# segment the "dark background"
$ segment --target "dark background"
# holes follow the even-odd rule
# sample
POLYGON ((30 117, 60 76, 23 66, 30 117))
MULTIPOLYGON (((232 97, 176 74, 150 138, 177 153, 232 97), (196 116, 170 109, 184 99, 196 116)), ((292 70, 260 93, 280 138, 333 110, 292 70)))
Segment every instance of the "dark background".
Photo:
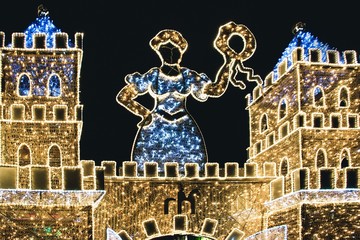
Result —
MULTIPOLYGON (((94 160, 99 164, 103 160, 115 160, 119 163, 130 160, 131 147, 137 130, 136 125, 140 119, 115 102, 116 93, 125 85, 124 79, 125 75, 136 71, 143 73, 152 67, 160 65, 160 60, 148 43, 151 38, 162 29, 169 28, 180 31, 187 40, 189 47, 183 58, 182 65, 206 74, 214 80, 217 70, 223 63, 221 55, 213 48, 213 41, 217 34, 218 27, 230 21, 245 25, 252 31, 257 41, 257 49, 252 58, 243 63, 246 67, 250 67, 263 78, 270 73, 293 36, 292 27, 299 21, 305 22, 308 30, 318 37, 320 41, 325 42, 341 51, 346 50, 359 50, 359 20, 358 7, 353 3, 345 1, 288 1, 284 2, 228 0, 198 1, 114 1, 104 0, 100 1, 54 0, 41 1, 25 0, 12 0, 0 2, 0 30, 6 33, 6 44, 10 42, 12 32, 22 32, 37 18, 37 6, 43 4, 48 8, 52 22, 72 39, 76 32, 84 32, 84 51, 80 81, 80 98, 84 108, 84 122, 81 140, 81 159, 94 160)), ((204 102, 197 102, 192 97, 188 98, 188 110, 197 122, 204 136, 208 151, 209 161, 219 162, 221 167, 224 162, 235 161, 242 165, 246 160, 246 149, 249 145, 249 120, 245 96, 252 91, 254 84, 247 83, 246 90, 235 89, 231 84, 222 98, 211 98, 204 102)), ((233 48, 241 47, 242 43, 235 38, 231 43, 233 48)))

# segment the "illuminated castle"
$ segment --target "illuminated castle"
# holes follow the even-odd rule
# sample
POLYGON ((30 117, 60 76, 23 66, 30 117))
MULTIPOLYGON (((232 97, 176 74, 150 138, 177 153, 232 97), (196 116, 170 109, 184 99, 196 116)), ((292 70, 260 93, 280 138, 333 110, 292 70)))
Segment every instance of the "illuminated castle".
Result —
POLYGON ((83 50, 81 33, 76 33, 74 43, 62 32, 53 25, 45 10, 24 33, 13 33, 11 43, 5 46, 5 33, 0 33, 1 69, 1 95, 0 224, 0 239, 227 239, 355 239, 360 237, 359 93, 360 72, 355 50, 340 52, 321 43, 307 31, 299 30, 274 69, 265 79, 264 83, 255 87, 252 94, 247 96, 250 125, 250 145, 248 149, 249 158, 242 169, 237 162, 226 162, 221 170, 218 163, 207 161, 202 172, 197 163, 185 163, 183 173, 176 162, 164 162, 164 172, 159 172, 157 162, 145 162, 141 173, 136 161, 125 161, 120 164, 115 161, 103 161, 99 167, 91 160, 81 160, 79 145, 82 123, 82 107, 79 100, 80 85, 79 80, 83 50))

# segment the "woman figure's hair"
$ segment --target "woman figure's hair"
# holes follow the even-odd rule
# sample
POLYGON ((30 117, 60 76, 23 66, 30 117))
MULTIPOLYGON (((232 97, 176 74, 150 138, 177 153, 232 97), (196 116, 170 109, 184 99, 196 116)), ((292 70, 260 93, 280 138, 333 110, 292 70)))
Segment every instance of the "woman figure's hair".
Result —
POLYGON ((188 46, 188 44, 184 37, 178 31, 169 29, 166 29, 161 31, 151 39, 149 43, 152 49, 156 51, 158 51, 161 45, 171 42, 173 45, 178 47, 181 53, 185 52, 188 46))

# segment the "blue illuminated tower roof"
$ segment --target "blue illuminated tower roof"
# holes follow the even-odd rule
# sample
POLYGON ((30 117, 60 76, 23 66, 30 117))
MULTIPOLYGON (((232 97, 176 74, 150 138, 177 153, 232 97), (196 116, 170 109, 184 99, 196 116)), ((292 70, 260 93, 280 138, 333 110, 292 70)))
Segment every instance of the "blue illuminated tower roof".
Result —
MULTIPOLYGON (((61 32, 61 29, 57 28, 54 24, 49 15, 47 9, 40 5, 38 11, 39 11, 38 15, 39 15, 33 23, 29 26, 27 28, 24 32, 25 34, 26 47, 31 48, 33 44, 33 35, 37 33, 45 33, 47 38, 46 43, 46 47, 51 49, 54 45, 54 34, 57 33, 61 32)), ((72 45, 70 41, 70 39, 68 43, 70 47, 72 45)))
POLYGON ((61 30, 56 27, 53 23, 49 16, 41 16, 36 18, 36 19, 24 32, 26 36, 26 40, 25 38, 27 48, 31 48, 33 44, 33 35, 36 33, 45 33, 47 37, 46 45, 48 48, 52 48, 53 46, 54 37, 54 33, 61 32, 61 30))
MULTIPOLYGON (((299 23, 295 26, 293 31, 295 35, 290 42, 283 52, 273 70, 274 74, 274 79, 278 79, 277 70, 278 72, 278 67, 280 63, 287 59, 287 66, 292 66, 292 60, 291 55, 293 50, 298 47, 302 47, 304 50, 304 60, 308 60, 309 54, 309 49, 315 48, 321 51, 322 58, 321 60, 326 63, 326 50, 336 50, 336 48, 330 46, 326 43, 321 42, 319 39, 310 32, 304 29, 305 23, 299 23)), ((342 62, 342 59, 339 60, 342 62)))

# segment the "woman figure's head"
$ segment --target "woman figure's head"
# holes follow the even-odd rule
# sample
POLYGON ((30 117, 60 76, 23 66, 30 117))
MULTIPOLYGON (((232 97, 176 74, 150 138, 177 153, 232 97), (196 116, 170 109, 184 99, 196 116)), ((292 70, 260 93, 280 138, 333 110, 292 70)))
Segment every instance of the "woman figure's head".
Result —
POLYGON ((179 32, 174 30, 167 29, 159 32, 156 36, 151 39, 149 45, 154 49, 161 59, 162 63, 169 64, 179 64, 181 61, 183 53, 185 52, 188 46, 187 42, 179 32))

